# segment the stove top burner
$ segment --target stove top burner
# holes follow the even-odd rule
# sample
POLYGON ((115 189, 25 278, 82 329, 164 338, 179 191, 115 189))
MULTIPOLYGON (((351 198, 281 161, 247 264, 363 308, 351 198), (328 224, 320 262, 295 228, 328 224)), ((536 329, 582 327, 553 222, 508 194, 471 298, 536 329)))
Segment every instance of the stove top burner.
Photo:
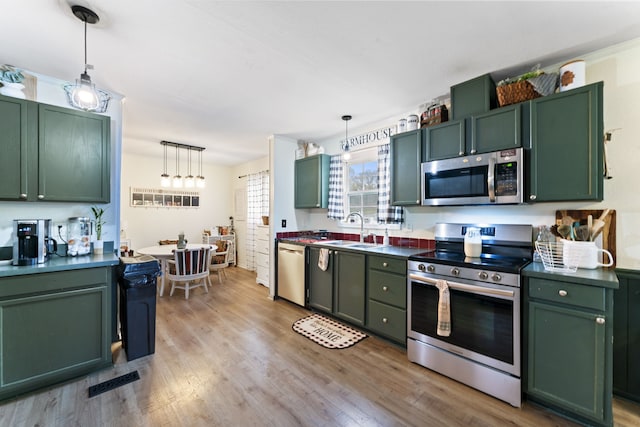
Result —
POLYGON ((510 257, 491 254, 483 254, 477 258, 465 257, 464 253, 456 252, 434 251, 415 254, 408 259, 414 261, 437 264, 480 269, 500 272, 517 273, 529 263, 530 259, 526 258, 510 257))

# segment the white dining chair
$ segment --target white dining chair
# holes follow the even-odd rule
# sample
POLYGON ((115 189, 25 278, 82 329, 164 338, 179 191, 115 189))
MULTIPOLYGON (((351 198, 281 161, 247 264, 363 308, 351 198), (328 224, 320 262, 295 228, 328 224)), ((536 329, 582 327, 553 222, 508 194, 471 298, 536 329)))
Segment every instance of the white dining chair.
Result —
POLYGON ((185 291, 185 299, 188 299, 190 291, 198 287, 203 287, 208 294, 208 289, 207 285, 211 285, 209 277, 210 273, 209 267, 210 261, 210 248, 207 247, 192 249, 178 249, 174 251, 174 259, 168 262, 167 278, 171 283, 170 297, 174 294, 175 289, 181 289, 185 291))

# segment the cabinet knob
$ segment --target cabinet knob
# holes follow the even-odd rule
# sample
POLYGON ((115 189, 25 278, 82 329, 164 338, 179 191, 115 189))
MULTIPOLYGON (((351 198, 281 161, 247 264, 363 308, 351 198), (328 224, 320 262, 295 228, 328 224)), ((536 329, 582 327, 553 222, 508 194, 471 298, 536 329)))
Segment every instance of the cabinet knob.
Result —
POLYGON ((388 267, 388 263, 387 262, 383 262, 382 266, 384 267, 388 267))
POLYGON ((529 196, 530 200, 536 200, 537 196, 533 194, 529 196))
POLYGON ((568 295, 566 294, 568 294, 566 290, 559 290, 558 294, 560 295, 558 296, 564 297, 568 295))
POLYGON ((477 151, 475 148, 470 150, 470 154, 476 154, 477 152, 477 151))
POLYGON ((26 199, 27 198, 27 194, 25 193, 21 193, 19 197, 22 199, 26 199))
POLYGON ((464 154, 464 151, 459 151, 458 155, 461 156, 465 155, 464 154))
POLYGON ((596 323, 601 325, 605 323, 605 318, 601 317, 597 317, 596 319, 596 323))
POLYGON ((45 198, 46 197, 42 194, 40 194, 36 197, 41 200, 45 198))
POLYGON ((382 289, 385 293, 386 292, 388 291, 388 287, 387 286, 383 286, 382 289))
POLYGON ((382 322, 386 324, 387 322, 388 324, 388 319, 387 318, 383 318, 382 321, 382 322))

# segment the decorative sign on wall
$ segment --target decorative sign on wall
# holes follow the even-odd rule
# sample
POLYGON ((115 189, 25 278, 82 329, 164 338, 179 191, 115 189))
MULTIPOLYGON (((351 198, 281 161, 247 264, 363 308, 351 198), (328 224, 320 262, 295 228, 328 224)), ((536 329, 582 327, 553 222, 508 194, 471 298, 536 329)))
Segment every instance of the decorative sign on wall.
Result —
POLYGON ((187 191, 171 189, 160 189, 138 188, 130 187, 130 205, 134 207, 169 207, 192 208, 199 208, 200 204, 200 195, 198 191, 187 191))
POLYGON ((395 127, 389 127, 375 130, 362 134, 348 137, 348 140, 341 140, 341 150, 345 152, 345 148, 348 144, 349 150, 356 150, 360 148, 364 148, 367 146, 372 146, 382 144, 388 142, 389 138, 395 133, 395 127))

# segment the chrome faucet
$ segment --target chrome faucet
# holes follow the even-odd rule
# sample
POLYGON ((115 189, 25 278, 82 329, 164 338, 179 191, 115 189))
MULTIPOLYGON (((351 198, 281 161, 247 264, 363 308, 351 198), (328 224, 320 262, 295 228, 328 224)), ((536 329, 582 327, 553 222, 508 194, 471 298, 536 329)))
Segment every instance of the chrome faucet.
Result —
POLYGON ((363 217, 360 213, 356 212, 352 212, 347 216, 346 220, 350 220, 348 219, 352 216, 356 216, 360 218, 360 240, 359 238, 360 243, 363 243, 364 241, 363 228, 364 222, 363 217))

